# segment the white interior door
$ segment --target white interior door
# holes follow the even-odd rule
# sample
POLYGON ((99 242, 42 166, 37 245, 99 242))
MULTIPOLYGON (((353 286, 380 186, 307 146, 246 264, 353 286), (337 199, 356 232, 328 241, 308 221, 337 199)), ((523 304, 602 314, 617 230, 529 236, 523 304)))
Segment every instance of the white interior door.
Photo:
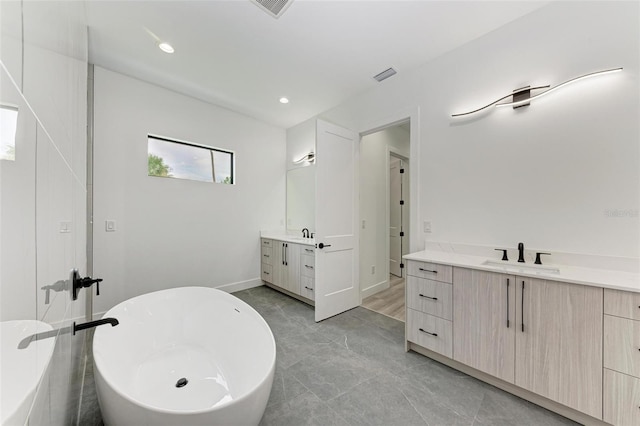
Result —
POLYGON ((358 282, 357 229, 356 156, 356 150, 359 137, 355 132, 318 120, 316 128, 316 236, 317 248, 316 253, 315 320, 320 321, 360 305, 358 282))
POLYGON ((402 176, 400 172, 401 166, 401 159, 390 155, 389 180, 389 209, 389 273, 401 278, 402 272, 400 265, 402 260, 402 239, 400 235, 402 228, 402 207, 400 203, 402 199, 402 176))

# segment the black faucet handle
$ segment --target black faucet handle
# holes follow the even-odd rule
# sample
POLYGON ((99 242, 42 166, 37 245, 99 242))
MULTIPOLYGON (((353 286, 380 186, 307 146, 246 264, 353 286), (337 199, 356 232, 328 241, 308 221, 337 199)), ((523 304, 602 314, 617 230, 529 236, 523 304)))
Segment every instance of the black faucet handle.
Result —
POLYGON ((504 252, 503 253, 503 256, 501 260, 504 261, 508 261, 507 253, 507 249, 499 249, 497 248, 493 250, 500 251, 504 252))
POLYGON ((538 252, 537 254, 536 252, 536 256, 534 264, 542 265, 541 259, 540 256, 543 255, 551 255, 551 253, 538 252))

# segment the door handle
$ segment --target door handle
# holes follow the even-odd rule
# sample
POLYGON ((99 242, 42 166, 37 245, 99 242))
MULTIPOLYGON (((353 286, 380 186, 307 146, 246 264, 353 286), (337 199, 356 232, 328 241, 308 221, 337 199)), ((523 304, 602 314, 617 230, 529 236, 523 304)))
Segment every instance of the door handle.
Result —
POLYGON ((319 243, 318 246, 319 249, 323 249, 325 247, 331 247, 331 245, 322 243, 319 243))

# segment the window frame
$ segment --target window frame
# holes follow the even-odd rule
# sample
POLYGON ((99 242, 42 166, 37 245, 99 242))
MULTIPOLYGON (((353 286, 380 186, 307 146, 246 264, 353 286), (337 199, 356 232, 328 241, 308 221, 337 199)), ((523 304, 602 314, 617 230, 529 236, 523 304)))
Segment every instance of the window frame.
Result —
POLYGON ((213 154, 211 151, 219 152, 231 155, 230 168, 230 172, 231 182, 225 185, 236 185, 235 171, 236 167, 235 165, 236 155, 235 151, 186 141, 182 140, 149 133, 147 135, 147 160, 149 155, 149 138, 171 143, 209 150, 211 155, 212 177, 213 180, 210 182, 193 179, 183 178, 178 178, 166 176, 149 175, 147 169, 147 177, 158 177, 174 179, 219 184, 222 182, 216 182, 215 177, 215 171, 213 154))

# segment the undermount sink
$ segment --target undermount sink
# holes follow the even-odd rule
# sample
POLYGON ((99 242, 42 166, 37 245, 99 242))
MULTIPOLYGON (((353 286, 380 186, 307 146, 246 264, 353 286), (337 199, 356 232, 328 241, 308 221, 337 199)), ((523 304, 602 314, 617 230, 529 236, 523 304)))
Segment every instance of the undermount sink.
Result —
POLYGON ((512 272, 530 273, 547 274, 559 274, 560 270, 558 267, 541 265, 518 263, 504 261, 488 260, 484 262, 483 261, 482 265, 501 269, 512 272))

